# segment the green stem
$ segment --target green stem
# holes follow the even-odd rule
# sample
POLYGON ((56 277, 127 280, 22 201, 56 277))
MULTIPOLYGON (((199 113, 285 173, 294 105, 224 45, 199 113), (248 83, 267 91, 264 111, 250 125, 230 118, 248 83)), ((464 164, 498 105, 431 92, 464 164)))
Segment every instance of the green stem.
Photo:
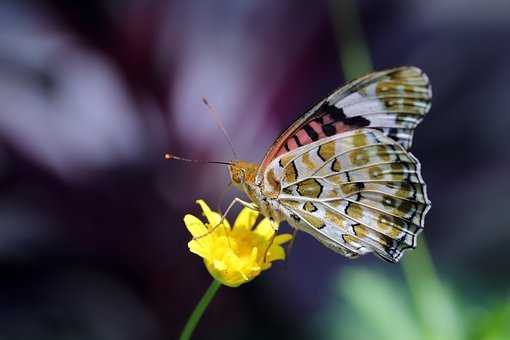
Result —
POLYGON ((213 280, 211 284, 198 303, 189 318, 180 335, 179 340, 186 340, 190 339, 200 319, 208 306, 222 284, 218 280, 213 280))
POLYGON ((432 259, 429 252, 424 236, 420 236, 417 248, 412 254, 407 255, 402 262, 402 267, 421 325, 423 334, 429 339, 464 339, 463 329, 457 308, 452 294, 439 278, 432 259))
POLYGON ((338 49, 340 53, 340 59, 344 76, 346 80, 351 80, 368 73, 373 70, 369 49, 365 41, 359 13, 357 1, 349 0, 338 1, 332 0, 329 2, 331 9, 332 21, 334 26, 338 49))

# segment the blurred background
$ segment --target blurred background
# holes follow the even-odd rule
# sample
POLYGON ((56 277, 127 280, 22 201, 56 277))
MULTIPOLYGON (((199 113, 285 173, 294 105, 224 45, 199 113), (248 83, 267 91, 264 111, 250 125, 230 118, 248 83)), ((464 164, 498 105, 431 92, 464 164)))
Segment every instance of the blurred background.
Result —
POLYGON ((417 131, 412 151, 421 161, 433 205, 426 222, 425 241, 398 265, 387 264, 369 255, 353 262, 333 253, 305 234, 299 234, 286 268, 281 262, 252 282, 237 289, 221 288, 196 331, 194 339, 510 339, 510 177, 510 96, 506 93, 510 79, 510 3, 504 0, 474 1, 251 1, 2 1, 0 5, 0 339, 177 339, 186 320, 211 280, 199 257, 187 252, 188 234, 181 220, 185 213, 200 214, 194 200, 204 197, 210 204, 225 207, 235 192, 218 201, 228 182, 227 169, 213 165, 193 165, 163 160, 164 151, 198 159, 227 160, 232 157, 227 143, 200 99, 205 96, 216 109, 232 138, 238 154, 248 161, 259 161, 280 131, 308 108, 345 81, 370 71, 404 65, 417 65, 430 76, 434 93, 432 110, 417 131))

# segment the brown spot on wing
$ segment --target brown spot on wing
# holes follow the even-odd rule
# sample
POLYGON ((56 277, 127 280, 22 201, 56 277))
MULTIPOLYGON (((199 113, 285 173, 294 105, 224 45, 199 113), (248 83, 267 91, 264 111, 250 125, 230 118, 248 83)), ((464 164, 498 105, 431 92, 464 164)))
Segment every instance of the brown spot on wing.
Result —
POLYGON ((284 176, 286 183, 291 183, 295 181, 296 181, 298 174, 297 169, 295 165, 294 161, 293 161, 289 163, 285 169, 284 176))
POLYGON ((363 216, 363 211, 361 207, 357 204, 354 204, 349 202, 346 209, 346 213, 351 217, 352 217, 357 220, 361 219, 363 216))
POLYGON ((306 168, 310 171, 314 171, 317 167, 317 166, 313 161, 310 156, 310 154, 309 152, 305 152, 302 157, 302 161, 306 168))
POLYGON ((342 227, 346 225, 347 223, 344 217, 340 216, 340 215, 329 210, 326 210, 326 219, 335 225, 338 226, 342 227))
POLYGON ((338 159, 336 159, 332 162, 331 166, 331 170, 337 172, 339 172, 341 170, 340 163, 338 159))
POLYGON ((318 208, 311 202, 306 202, 303 207, 304 210, 308 212, 314 212, 318 210, 318 208))
POLYGON ((362 149, 358 149, 360 150, 355 150, 350 153, 349 155, 351 163, 357 166, 361 166, 366 164, 368 163, 370 159, 369 155, 367 151, 362 149))
POLYGON ((297 192, 302 196, 314 198, 318 198, 322 192, 323 188, 323 186, 316 180, 317 179, 309 178, 297 184, 297 192))
POLYGON ((335 156, 336 148, 335 149, 336 141, 330 141, 320 146, 318 150, 317 154, 323 161, 327 161, 335 156))
POLYGON ((365 134, 357 133, 359 134, 354 135, 352 138, 354 146, 358 147, 360 146, 364 146, 368 144, 367 138, 365 134))
POLYGON ((272 187, 272 191, 279 192, 281 187, 280 188, 280 183, 277 178, 276 176, 273 168, 271 168, 268 173, 267 178, 269 183, 272 187))
POLYGON ((300 211, 299 215, 304 219, 311 225, 315 228, 317 229, 321 229, 325 227, 325 223, 322 220, 322 219, 310 213, 302 211, 300 211))
POLYGON ((379 179, 383 177, 382 169, 378 166, 373 166, 368 169, 369 177, 372 179, 379 179))

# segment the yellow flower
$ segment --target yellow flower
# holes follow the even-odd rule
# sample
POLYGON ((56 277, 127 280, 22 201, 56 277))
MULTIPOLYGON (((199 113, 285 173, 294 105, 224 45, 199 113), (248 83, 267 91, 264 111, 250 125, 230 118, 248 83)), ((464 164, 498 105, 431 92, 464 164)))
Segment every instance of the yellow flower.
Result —
POLYGON ((250 281, 263 271, 269 269, 272 261, 285 259, 285 251, 281 245, 293 237, 289 234, 283 234, 275 236, 274 228, 269 220, 265 218, 253 229, 259 213, 249 208, 243 208, 234 223, 233 228, 225 218, 221 225, 212 230, 221 220, 221 215, 212 211, 203 200, 196 201, 201 207, 204 215, 209 222, 205 224, 195 216, 188 214, 184 217, 186 227, 195 239, 191 240, 188 245, 190 251, 202 257, 209 272, 215 279, 228 286, 235 287, 250 281))

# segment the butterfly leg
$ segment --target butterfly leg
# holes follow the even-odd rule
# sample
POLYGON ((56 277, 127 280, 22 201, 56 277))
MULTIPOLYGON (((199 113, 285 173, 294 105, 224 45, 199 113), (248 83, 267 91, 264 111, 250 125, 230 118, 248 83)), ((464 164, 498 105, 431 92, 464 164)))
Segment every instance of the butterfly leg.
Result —
POLYGON ((279 224, 270 219, 270 225, 274 232, 272 236, 271 237, 270 241, 267 246, 264 253, 264 261, 266 261, 267 255, 269 250, 272 245, 275 238, 278 233, 279 228, 279 224))
POLYGON ((258 211, 258 208, 255 204, 244 201, 236 197, 231 201, 231 202, 223 214, 219 222, 205 233, 199 236, 192 238, 195 240, 199 239, 208 235, 218 228, 222 224, 232 207, 237 203, 242 205, 250 209, 258 211))
POLYGON ((296 238, 298 231, 298 229, 297 228, 293 228, 292 238, 289 243, 287 247, 287 255, 285 259, 284 266, 286 268, 287 268, 287 264, 290 258, 292 251, 296 238))
POLYGON ((271 237, 270 241, 267 246, 264 253, 264 257, 263 258, 265 263, 267 260, 267 255, 270 248, 271 247, 276 236, 276 230, 271 237))

